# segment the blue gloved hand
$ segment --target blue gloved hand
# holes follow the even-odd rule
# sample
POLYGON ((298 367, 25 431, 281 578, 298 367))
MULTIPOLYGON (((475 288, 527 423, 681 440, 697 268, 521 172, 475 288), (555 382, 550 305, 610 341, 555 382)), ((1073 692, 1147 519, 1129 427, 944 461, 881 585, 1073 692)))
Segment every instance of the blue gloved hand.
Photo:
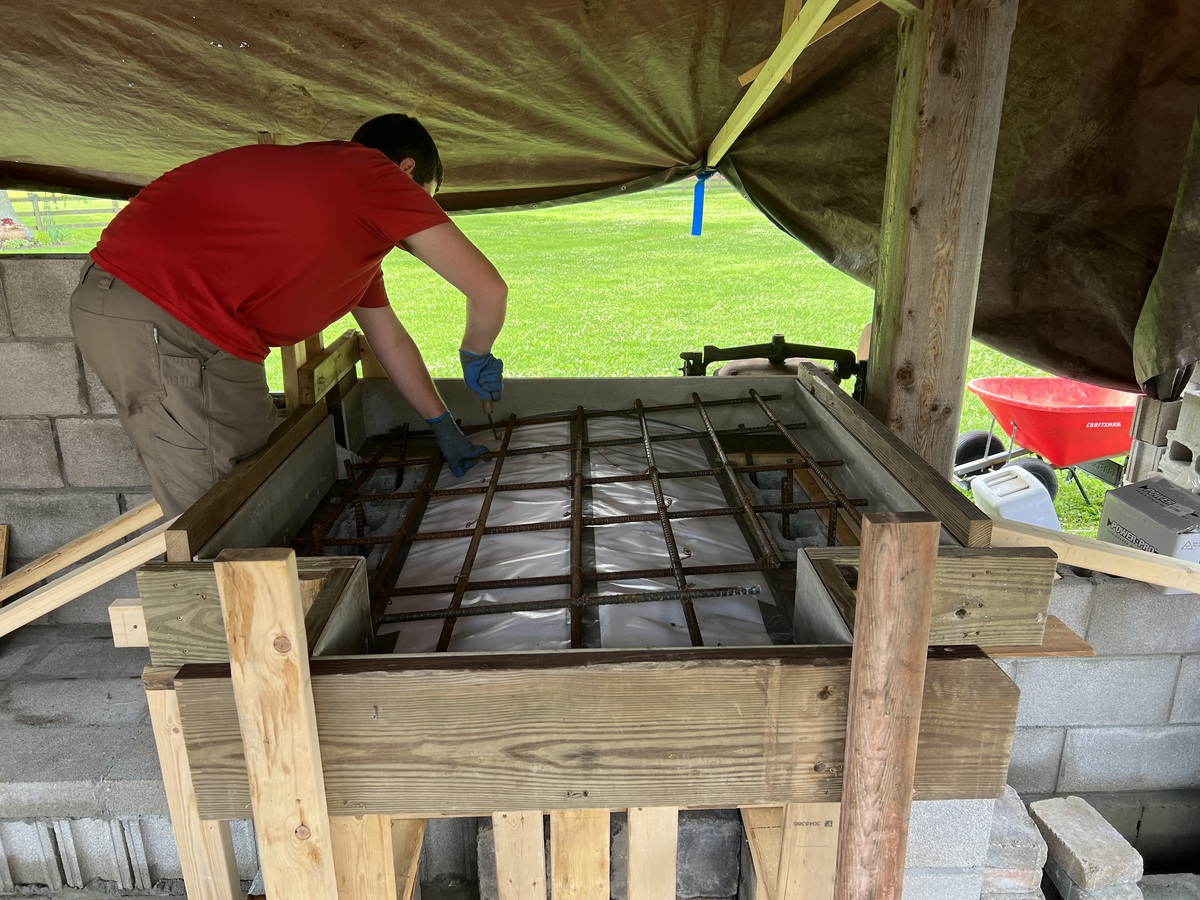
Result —
POLYGON ((463 433, 448 411, 435 419, 425 420, 432 430, 440 450, 455 477, 460 477, 478 462, 478 457, 487 452, 487 448, 473 444, 463 433))
POLYGON ((460 357, 466 385, 484 401, 495 401, 500 399, 502 389, 503 361, 491 354, 476 354, 469 351, 460 349, 460 357))

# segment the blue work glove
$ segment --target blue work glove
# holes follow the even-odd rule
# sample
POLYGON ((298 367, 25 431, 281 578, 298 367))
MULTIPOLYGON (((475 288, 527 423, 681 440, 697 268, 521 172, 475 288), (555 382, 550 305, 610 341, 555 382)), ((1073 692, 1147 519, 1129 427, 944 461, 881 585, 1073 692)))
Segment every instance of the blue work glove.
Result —
POLYGON ((503 361, 491 354, 476 354, 469 351, 460 349, 460 357, 466 385, 484 401, 495 401, 500 399, 502 387, 503 361))
POLYGON ((425 421, 430 427, 436 439, 439 449, 455 477, 460 477, 478 462, 478 457, 488 451, 486 447, 475 445, 465 436, 448 411, 437 418, 425 421))

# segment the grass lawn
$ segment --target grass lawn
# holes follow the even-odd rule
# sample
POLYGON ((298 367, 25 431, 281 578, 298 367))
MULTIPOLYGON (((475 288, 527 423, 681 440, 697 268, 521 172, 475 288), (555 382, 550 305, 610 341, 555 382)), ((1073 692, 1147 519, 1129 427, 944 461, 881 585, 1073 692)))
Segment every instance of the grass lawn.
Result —
MULTIPOLYGON (((455 221, 495 263, 510 286, 510 316, 496 348, 509 376, 677 376, 681 351, 764 342, 779 332, 791 341, 854 349, 871 313, 873 290, 838 272, 772 225, 725 182, 714 177, 708 187, 703 236, 691 237, 692 182, 585 204, 489 214, 457 215, 455 221)), ((395 250, 384 263, 385 280, 394 308, 421 348, 435 377, 458 377, 457 351, 465 318, 462 296, 405 253, 395 250)), ((1057 507, 1065 529, 1094 536, 1099 514, 1084 504, 1076 487, 1060 472, 1061 489, 1057 507)), ((976 342, 972 346, 968 376, 1045 374, 976 342)), ((988 428, 991 416, 969 391, 964 400, 961 430, 988 428)), ((75 229, 71 245, 43 248, 50 252, 87 252, 98 238, 99 229, 75 229)), ((1094 503, 1101 501, 1105 485, 1085 474, 1080 474, 1094 503)), ((272 387, 282 389, 277 352, 266 362, 272 387)), ((355 323, 348 316, 325 331, 327 344, 355 323)))

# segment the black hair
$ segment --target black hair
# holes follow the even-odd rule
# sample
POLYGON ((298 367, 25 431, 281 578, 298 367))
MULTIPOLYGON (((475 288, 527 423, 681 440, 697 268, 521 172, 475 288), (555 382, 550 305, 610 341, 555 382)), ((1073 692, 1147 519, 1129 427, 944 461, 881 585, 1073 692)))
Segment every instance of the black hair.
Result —
POLYGON ((398 164, 405 158, 413 158, 415 167, 411 175, 420 186, 433 182, 440 188, 444 175, 443 166, 436 146, 430 134, 416 118, 400 113, 393 113, 376 117, 361 125, 350 140, 381 151, 390 159, 398 164))

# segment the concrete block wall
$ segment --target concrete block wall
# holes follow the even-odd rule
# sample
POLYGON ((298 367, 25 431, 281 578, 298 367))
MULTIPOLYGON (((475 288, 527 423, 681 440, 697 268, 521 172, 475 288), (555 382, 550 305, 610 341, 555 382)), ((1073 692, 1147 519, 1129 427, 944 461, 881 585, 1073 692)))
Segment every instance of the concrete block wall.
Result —
MULTIPOLYGON (((72 336, 68 315, 70 295, 77 283, 85 256, 64 257, 0 256, 0 522, 12 525, 9 566, 11 571, 149 499, 149 480, 137 455, 121 429, 110 397, 81 359, 72 336)), ((118 596, 134 596, 131 577, 81 599, 48 616, 49 622, 107 622, 106 605, 118 596)))

